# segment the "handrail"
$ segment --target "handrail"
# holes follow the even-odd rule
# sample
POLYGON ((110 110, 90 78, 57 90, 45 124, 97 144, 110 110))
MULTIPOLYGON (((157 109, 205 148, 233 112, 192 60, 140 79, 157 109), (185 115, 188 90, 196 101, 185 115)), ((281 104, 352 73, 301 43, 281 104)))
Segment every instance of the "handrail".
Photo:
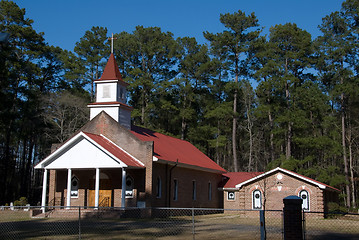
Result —
POLYGON ((100 201, 99 207, 109 207, 109 197, 104 197, 101 202, 100 201))

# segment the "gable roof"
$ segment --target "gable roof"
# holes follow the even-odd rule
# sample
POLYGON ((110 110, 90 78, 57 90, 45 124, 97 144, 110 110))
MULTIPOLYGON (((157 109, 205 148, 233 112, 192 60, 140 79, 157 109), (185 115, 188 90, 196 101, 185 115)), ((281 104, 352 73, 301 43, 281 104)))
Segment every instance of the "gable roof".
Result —
POLYGON ((222 183, 220 183, 219 187, 225 189, 236 189, 236 185, 243 182, 248 180, 261 174, 263 174, 263 172, 228 172, 224 174, 223 175, 224 179, 223 179, 222 183))
POLYGON ((120 72, 117 64, 113 53, 112 52, 107 63, 100 79, 96 80, 97 81, 115 80, 119 80, 122 84, 129 85, 122 80, 122 76, 120 72))
POLYGON ((335 191, 340 191, 339 189, 332 187, 328 185, 315 180, 310 178, 291 171, 278 167, 276 168, 261 174, 257 176, 237 184, 238 185, 235 185, 236 188, 240 188, 244 185, 255 181, 259 179, 267 176, 273 173, 278 172, 282 172, 287 174, 293 177, 298 178, 302 180, 310 183, 317 186, 321 189, 327 189, 335 191))
POLYGON ((168 162, 177 163, 182 165, 187 166, 197 167, 217 172, 225 173, 226 171, 198 149, 189 142, 172 137, 140 127, 132 126, 131 131, 136 137, 143 141, 154 141, 154 154, 155 160, 167 161, 168 162))
POLYGON ((144 167, 144 164, 118 146, 110 140, 104 136, 102 135, 98 135, 84 132, 84 134, 91 138, 93 140, 109 152, 128 166, 137 167, 144 167))
POLYGON ((97 166, 100 167, 126 167, 143 168, 144 164, 132 156, 121 148, 105 137, 101 135, 93 134, 81 131, 65 142, 64 144, 35 166, 35 169, 40 169, 49 167, 49 169, 54 168, 66 168, 70 167, 75 168, 92 168, 97 166), (76 154, 81 154, 75 151, 79 150, 75 148, 79 146, 81 151, 80 143, 85 140, 85 147, 97 155, 89 157, 94 159, 86 159, 82 154, 82 157, 79 161, 74 161, 65 155, 70 152, 70 157, 72 148, 76 154), (107 164, 104 159, 98 159, 97 156, 99 154, 107 157, 107 164), (64 155, 63 163, 55 162, 64 155))

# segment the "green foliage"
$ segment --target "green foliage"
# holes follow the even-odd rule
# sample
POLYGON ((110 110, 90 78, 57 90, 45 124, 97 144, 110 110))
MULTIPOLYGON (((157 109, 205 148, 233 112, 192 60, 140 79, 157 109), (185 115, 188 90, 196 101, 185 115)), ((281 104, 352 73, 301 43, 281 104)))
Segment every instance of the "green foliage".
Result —
POLYGON ((28 201, 26 197, 20 197, 19 199, 14 201, 14 206, 26 206, 27 203, 28 205, 28 201))

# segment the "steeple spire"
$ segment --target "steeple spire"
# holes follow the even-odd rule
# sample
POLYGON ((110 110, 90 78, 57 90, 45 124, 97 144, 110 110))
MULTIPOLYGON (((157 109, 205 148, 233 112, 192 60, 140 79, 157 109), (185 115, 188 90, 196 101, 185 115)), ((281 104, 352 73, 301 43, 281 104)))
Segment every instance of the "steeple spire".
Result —
POLYGON ((110 40, 111 40, 111 54, 113 54, 113 40, 118 38, 114 38, 113 33, 112 32, 112 36, 109 38, 107 39, 110 40))

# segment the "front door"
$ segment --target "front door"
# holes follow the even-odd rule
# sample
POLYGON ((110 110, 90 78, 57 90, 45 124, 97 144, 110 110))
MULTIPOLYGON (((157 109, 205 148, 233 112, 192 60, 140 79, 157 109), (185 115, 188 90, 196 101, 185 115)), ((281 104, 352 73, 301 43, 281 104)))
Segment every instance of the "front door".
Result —
MULTIPOLYGON (((112 202, 112 190, 111 183, 110 179, 100 179, 99 199, 99 207, 110 207, 112 202)), ((89 199, 88 198, 89 206, 95 206, 95 184, 95 180, 90 180, 89 199)))

